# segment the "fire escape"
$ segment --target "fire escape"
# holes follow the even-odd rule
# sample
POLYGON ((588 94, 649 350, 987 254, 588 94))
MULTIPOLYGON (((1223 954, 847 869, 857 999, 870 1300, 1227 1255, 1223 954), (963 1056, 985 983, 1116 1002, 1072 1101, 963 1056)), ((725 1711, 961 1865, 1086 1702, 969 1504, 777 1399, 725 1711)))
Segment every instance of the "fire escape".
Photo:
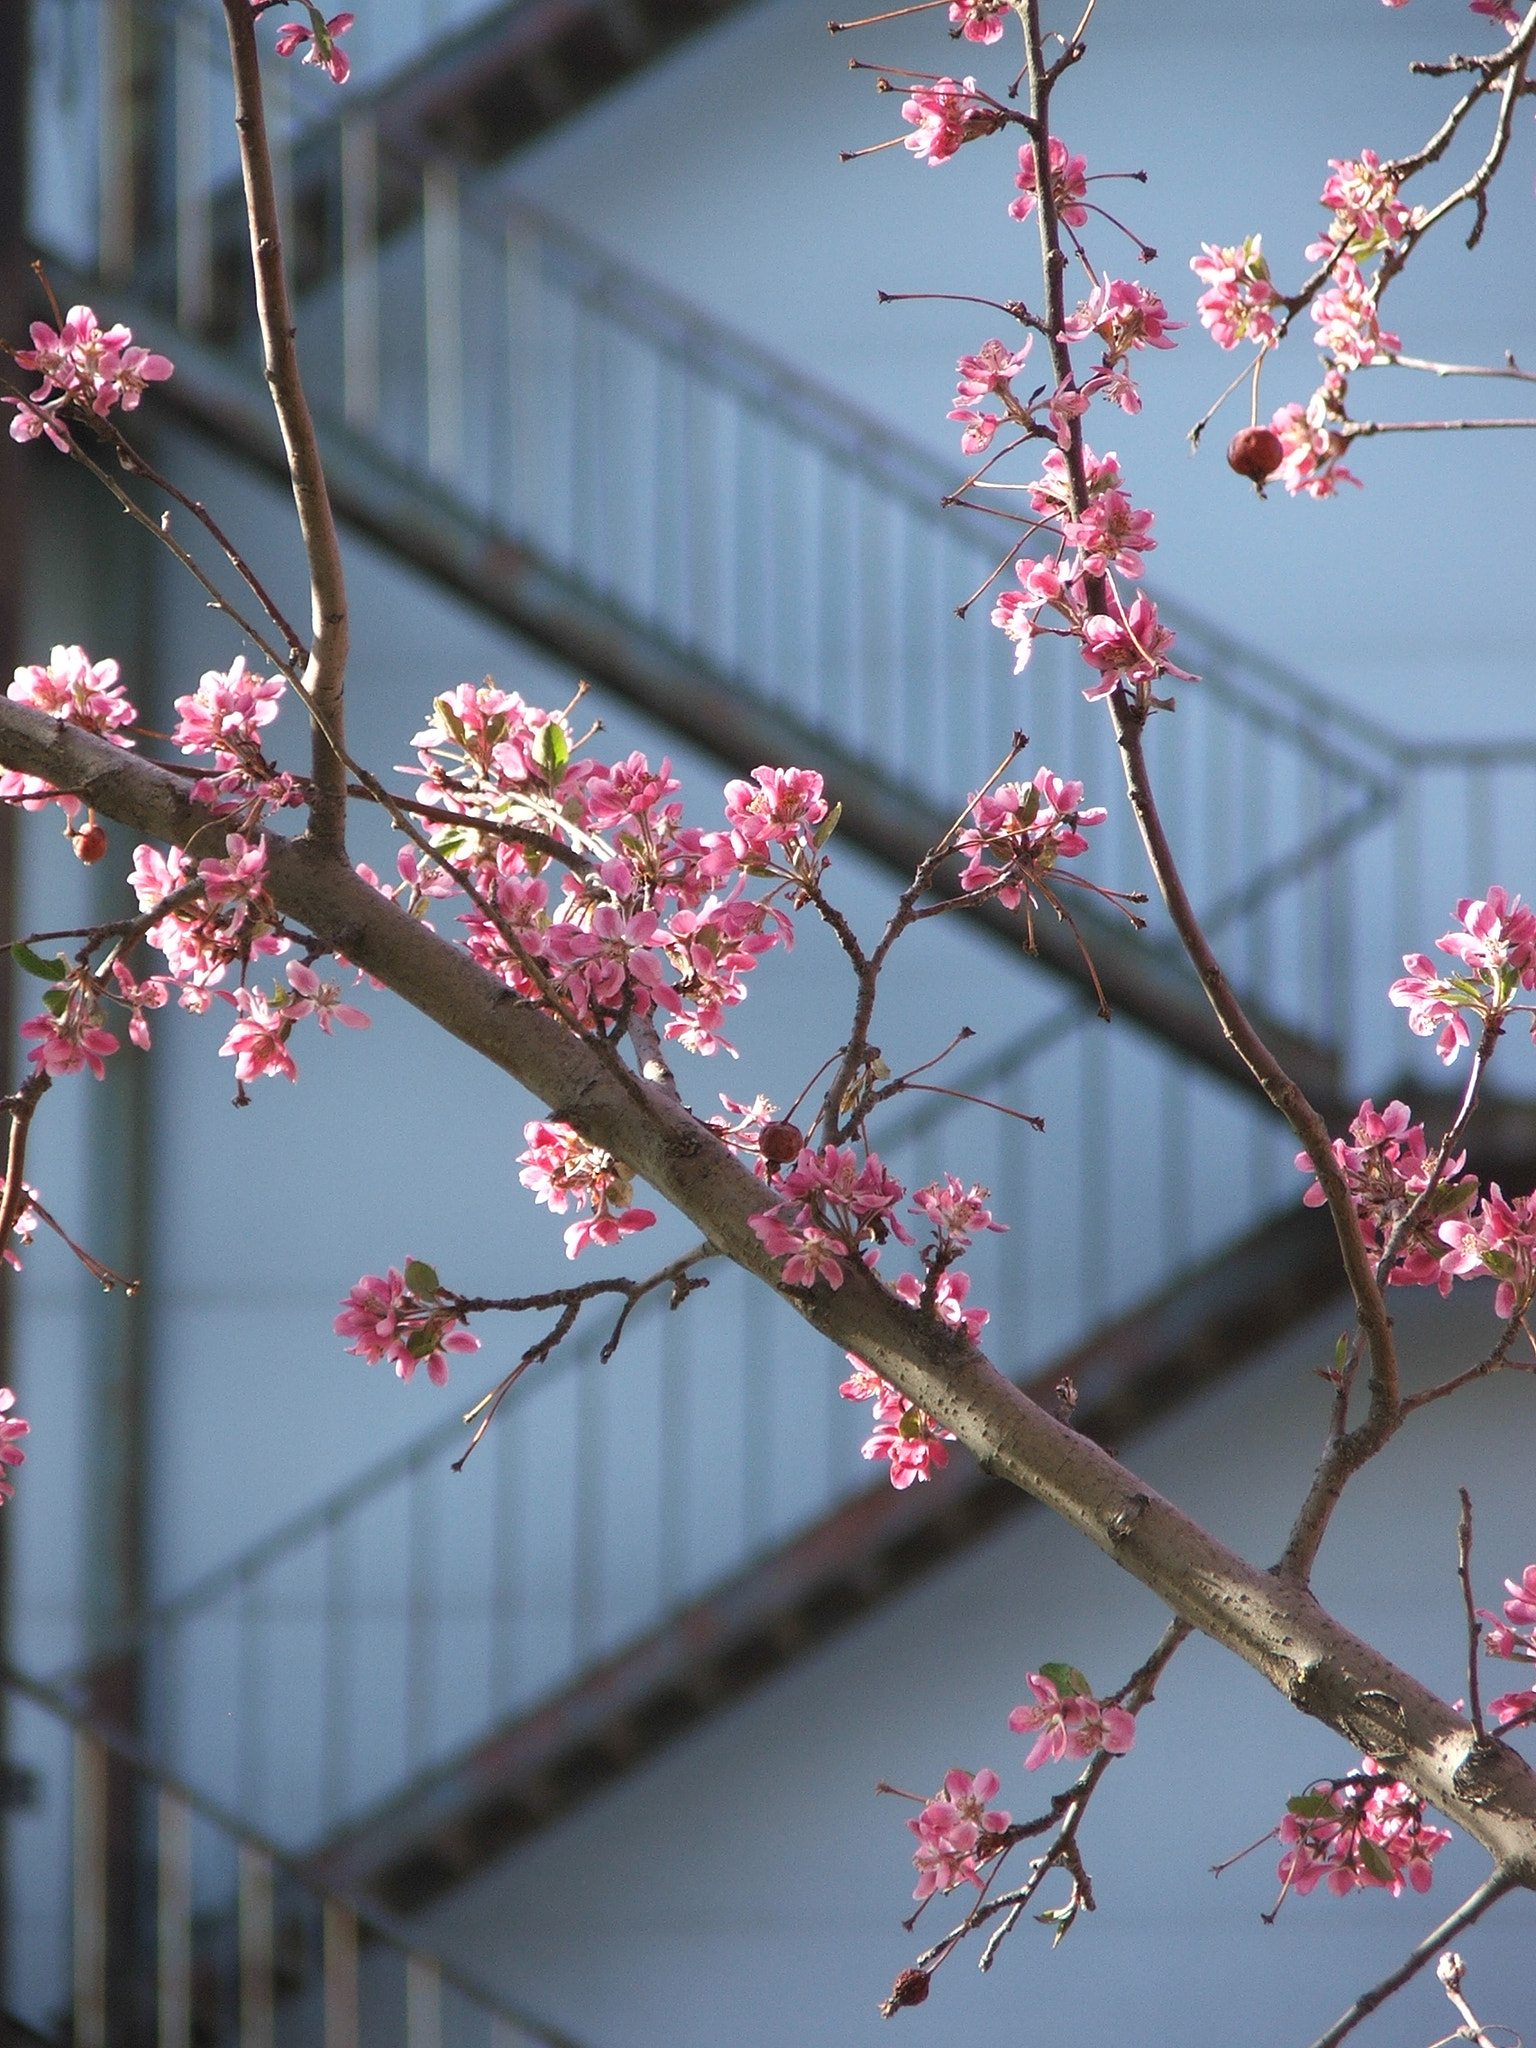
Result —
MULTIPOLYGON (((404 1915, 1028 1504, 959 1456, 937 1482, 897 1495, 858 1461, 856 1419, 835 1401, 836 1360, 735 1277, 710 1292, 709 1348, 728 1419, 696 1442, 706 1362, 667 1316, 646 1317, 612 1364, 577 1344, 517 1391, 477 1488, 448 1487, 459 1423, 440 1426, 124 1627, 96 1657, 140 1660, 148 1710, 133 1735, 79 1714, 88 1672, 28 1678, 27 1707, 73 1744, 73 1844, 56 1841, 59 1990, 35 1971, 29 2009, 41 2020, 72 2002, 76 2044, 117 2042, 100 1990, 114 1941, 160 1958, 135 1995, 143 2039, 209 2039, 269 2042, 274 2000, 311 2010, 312 2038, 350 2048, 365 2010, 404 2012, 408 2042, 562 2039, 415 1953, 404 1915), (114 1771, 159 1801, 145 1899, 114 1904, 114 1771), (791 1470, 760 1455, 761 1416, 776 1405, 816 1447, 791 1470), (194 1825, 234 1844, 218 1868, 191 1853, 194 1825), (637 1431, 655 1436, 653 1470, 637 1478, 623 1452, 637 1431)), ((704 0, 520 0, 344 108, 275 66, 274 124, 307 371, 339 514, 392 555, 740 774, 764 761, 815 763, 842 807, 842 837, 901 873, 941 834, 1016 725, 1095 791, 1119 780, 1108 728, 1053 642, 1017 680, 995 635, 950 614, 995 565, 994 536, 939 503, 954 477, 922 450, 497 187, 486 166, 724 8, 704 0)), ((1020 919, 991 902, 974 916, 1019 982, 1021 1023, 955 1066, 954 1086, 1028 1108, 1045 1096, 1072 1139, 1043 1170, 1031 1134, 950 1100, 908 1114, 881 1142, 902 1177, 934 1170, 951 1148, 978 1159, 1014 1229, 973 1259, 1004 1364, 1043 1399, 1070 1376, 1083 1429, 1115 1446, 1241 1366, 1335 1296, 1338 1266, 1275 1123, 1245 1084, 1156 906, 1142 934, 1088 910, 1078 921, 1118 1023, 1106 1033, 1072 934, 1043 921, 1029 960, 1020 919)), ((1368 1088, 1386 1094, 1414 1068, 1378 991, 1452 898, 1487 882, 1489 821, 1535 815, 1536 747, 1420 748, 1396 740, 1210 625, 1166 605, 1195 684, 1155 736, 1195 900, 1255 1017, 1336 1128, 1368 1088), (1426 804, 1443 823, 1432 852, 1416 834, 1426 804)), ((88 228, 44 251, 61 297, 96 295, 178 365, 154 401, 273 475, 282 458, 254 347, 216 23, 197 9, 102 0, 89 12, 101 170, 79 210, 88 228)), ((1536 1115, 1512 1098, 1480 1116, 1473 1163, 1496 1178, 1536 1174, 1536 1115)), ((1122 805, 1094 853, 1106 880, 1142 872, 1122 805)), ((1415 1101, 1432 1116, 1449 1108, 1419 1062, 1415 1101)))

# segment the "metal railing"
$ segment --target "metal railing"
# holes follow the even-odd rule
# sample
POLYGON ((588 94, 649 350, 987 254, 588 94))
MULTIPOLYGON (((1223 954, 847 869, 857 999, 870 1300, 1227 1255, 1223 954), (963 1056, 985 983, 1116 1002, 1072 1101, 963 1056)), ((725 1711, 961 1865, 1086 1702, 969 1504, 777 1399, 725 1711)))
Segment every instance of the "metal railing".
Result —
MULTIPOLYGON (((1111 808, 1090 863, 1104 883, 1136 887, 1144 875, 1105 718, 1081 698, 1082 664, 1050 641, 1020 679, 984 620, 951 616, 1002 553, 994 522, 939 508, 957 473, 526 206, 465 177, 453 162, 390 155, 365 115, 309 124, 303 75, 275 66, 280 167, 289 199, 305 361, 319 416, 382 450, 399 467, 690 655, 749 704, 786 715, 868 766, 898 806, 908 792, 956 811, 1022 725, 1036 761, 1080 777, 1111 808)), ((311 1843, 830 1509, 869 1478, 827 1347, 730 1273, 678 1315, 646 1314, 609 1365, 578 1344, 518 1391, 463 1477, 447 1471, 451 1429, 433 1433, 154 1614, 135 1640, 150 1664, 157 1752, 286 1844, 311 1843)), ((1381 995, 1400 953, 1434 939, 1458 895, 1536 869, 1536 745, 1427 750, 1402 744, 1204 623, 1166 606, 1199 684, 1179 687, 1177 717, 1156 720, 1149 746, 1186 876, 1239 989, 1325 1049, 1363 1092, 1429 1060, 1381 995)), ((1051 1116, 1048 1138, 955 1103, 914 1118, 880 1148, 909 1182, 947 1165, 990 1184, 1013 1233, 976 1247, 974 1295, 993 1309, 1002 1364, 1026 1373, 1249 1227, 1298 1190, 1287 1143, 1265 1111, 1132 1028, 1106 1034, 1075 999, 1048 1013, 1033 987, 1020 1034, 955 1084, 1051 1116)), ((253 346, 241 292, 228 281, 231 153, 217 141, 229 93, 196 14, 180 14, 150 99, 175 161, 149 177, 125 86, 127 0, 103 0, 95 51, 100 175, 77 209, 99 268, 237 355, 253 346)), ((1174 943, 1155 904, 1147 945, 1174 943)))
POLYGON ((277 2040, 341 2048, 578 2048, 568 2035, 521 2012, 489 1987, 431 1953, 376 1904, 321 1889, 274 1843, 192 1787, 166 1774, 120 1731, 92 1721, 56 1690, 13 1670, 0 1670, 9 1715, 11 1752, 27 1759, 32 1781, 56 1794, 12 1819, 14 1857, 27 1876, 13 1900, 10 2010, 47 2037, 81 2048, 154 2041, 162 2048, 274 2048, 277 2040))

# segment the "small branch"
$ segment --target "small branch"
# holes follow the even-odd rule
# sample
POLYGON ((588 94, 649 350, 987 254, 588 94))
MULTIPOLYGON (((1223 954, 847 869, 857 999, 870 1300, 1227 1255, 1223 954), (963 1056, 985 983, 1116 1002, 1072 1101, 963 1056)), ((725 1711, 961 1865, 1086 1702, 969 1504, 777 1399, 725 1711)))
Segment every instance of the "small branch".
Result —
POLYGON ((1481 1707, 1478 1656, 1482 1626, 1477 1614, 1470 1567, 1473 1535, 1473 1513, 1471 1499, 1466 1487, 1459 1490, 1461 1511, 1458 1523, 1457 1566, 1464 1602, 1468 1635, 1468 1702, 1469 1716, 1480 1743, 1486 1741, 1486 1730, 1481 1707))
POLYGON ((1504 417, 1382 422, 1345 420, 1338 423, 1337 430, 1345 440, 1369 438, 1390 434, 1515 429, 1536 427, 1536 417, 1504 417))
POLYGON ((1388 353, 1361 367, 1367 368, 1388 366, 1430 373, 1438 377, 1471 377, 1516 380, 1536 384, 1536 373, 1519 367, 1511 353, 1504 366, 1461 365, 1411 357, 1393 353, 1388 353))
MULTIPOLYGON (((349 783, 347 795, 433 823, 443 824, 527 847, 583 876, 594 871, 597 862, 538 828, 489 819, 416 802, 390 792, 387 797, 375 778, 366 783, 349 783)), ((447 872, 453 872, 440 856, 434 856, 447 872)))
POLYGON ((1496 1870, 1459 1908, 1419 1943, 1386 1978, 1364 1994, 1313 2044, 1313 2048, 1333 2048, 1423 1968, 1439 1950, 1482 1916, 1497 1900, 1516 1887, 1518 1880, 1506 1870, 1496 1870))
POLYGON ((336 530, 317 440, 300 373, 281 245, 278 207, 266 131, 254 20, 248 0, 224 0, 235 87, 235 124, 238 132, 266 375, 283 438, 310 578, 312 646, 301 686, 314 724, 309 835, 321 849, 345 858, 346 788, 343 695, 349 636, 345 582, 336 530))
POLYGON ((29 1130, 39 1102, 51 1085, 50 1075, 41 1070, 31 1076, 8 1103, 11 1120, 3 1198, 0 1198, 0 1253, 8 1246, 12 1231, 26 1204, 27 1196, 24 1175, 29 1130))
POLYGON ((1442 1382, 1404 1398, 1399 1414, 1404 1418, 1421 1408, 1459 1391, 1462 1387, 1500 1370, 1536 1371, 1536 1365, 1509 1359, 1506 1352, 1525 1325, 1522 1313, 1509 1319, 1497 1345, 1485 1359, 1442 1382))
POLYGON ((1477 2048, 1499 2048, 1477 2018, 1460 1990, 1465 1974, 1465 1963, 1458 1953, 1451 1951, 1441 1956, 1437 1968, 1437 1977, 1463 2024, 1451 2039, 1468 2039, 1477 2048))

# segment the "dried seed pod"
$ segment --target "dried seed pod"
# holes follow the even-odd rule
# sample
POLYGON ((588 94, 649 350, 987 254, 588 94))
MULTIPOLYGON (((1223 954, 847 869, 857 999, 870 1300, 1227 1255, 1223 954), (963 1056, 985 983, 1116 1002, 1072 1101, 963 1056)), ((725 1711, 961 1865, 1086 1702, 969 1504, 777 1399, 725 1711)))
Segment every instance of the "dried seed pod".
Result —
POLYGON ((77 858, 85 864, 94 864, 100 861, 108 851, 108 836, 104 828, 94 820, 78 831, 70 834, 70 841, 77 858))
POLYGON ((804 1136, 796 1126, 786 1120, 767 1123, 761 1131, 758 1142, 761 1155, 773 1164, 785 1164, 796 1158, 805 1145, 804 1136))
POLYGON ((883 2016, 891 2018, 898 2009, 924 2003, 929 1996, 930 1986, 929 1974, 921 1970, 909 1967, 898 1974, 889 1997, 879 2008, 883 2016))

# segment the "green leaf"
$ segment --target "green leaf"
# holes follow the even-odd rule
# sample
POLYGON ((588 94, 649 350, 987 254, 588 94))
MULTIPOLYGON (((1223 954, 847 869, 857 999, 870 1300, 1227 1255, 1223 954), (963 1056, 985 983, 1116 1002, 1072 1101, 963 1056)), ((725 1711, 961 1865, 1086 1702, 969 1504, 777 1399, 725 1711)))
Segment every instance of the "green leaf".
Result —
POLYGON ((1308 1820, 1320 1818, 1333 1811, 1331 1795, 1323 1793, 1308 1793, 1290 1798, 1286 1803, 1288 1813, 1295 1817, 1308 1820))
POLYGON ((815 830, 814 843, 818 850, 824 848, 837 828, 842 814, 843 805, 839 802, 831 807, 824 818, 815 830))
POLYGON ((435 1325, 429 1325, 414 1332, 407 1342, 407 1350, 412 1358, 422 1360, 428 1358, 439 1348, 440 1334, 435 1325))
POLYGON ((56 1018, 61 1018, 66 1012, 69 1000, 67 991, 57 987, 51 987, 44 994, 42 999, 45 1009, 56 1018))
POLYGON ((1031 784, 1027 788, 1016 810, 1021 825, 1026 827, 1032 824, 1038 816, 1041 803, 1041 793, 1031 784))
POLYGON ((1350 1346, 1350 1338, 1347 1332, 1340 1335, 1336 1344, 1334 1357, 1336 1370, 1342 1372, 1347 1362, 1350 1346))
POLYGON ((1391 1863, 1381 1849, 1374 1843, 1361 1837, 1357 1842, 1358 1858, 1368 1874, 1379 1883, 1389 1885, 1395 1880, 1391 1863))
POLYGON ((423 1261, 412 1259, 407 1262, 405 1270, 406 1286, 419 1297, 428 1297, 437 1294, 440 1289, 440 1279, 434 1267, 423 1261))
POLYGON ((1083 1673, 1069 1664, 1061 1662, 1047 1662, 1040 1667, 1040 1675, 1052 1681, 1060 1697, 1092 1696, 1091 1686, 1083 1673))
POLYGON ((46 961, 22 941, 15 941, 10 948, 12 959, 27 972, 43 980, 54 982, 62 980, 68 972, 68 964, 61 956, 46 961))
POLYGON ((551 719, 540 731, 534 747, 534 758, 540 768, 551 778, 558 776, 569 760, 569 744, 564 728, 558 720, 551 719))

